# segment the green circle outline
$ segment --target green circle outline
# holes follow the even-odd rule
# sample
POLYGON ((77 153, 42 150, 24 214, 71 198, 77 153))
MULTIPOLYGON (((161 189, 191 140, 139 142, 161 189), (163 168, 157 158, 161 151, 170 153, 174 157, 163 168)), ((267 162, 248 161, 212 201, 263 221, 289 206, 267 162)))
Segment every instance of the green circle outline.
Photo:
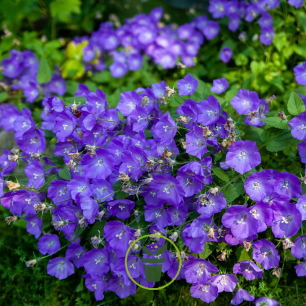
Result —
POLYGON ((178 276, 181 269, 182 263, 181 255, 179 250, 177 246, 175 245, 173 241, 172 241, 168 238, 158 234, 149 234, 140 237, 133 242, 129 247, 126 254, 125 259, 125 268, 130 279, 138 286, 144 289, 151 290, 160 290, 165 288, 174 282, 175 280, 178 276), (175 248, 178 254, 179 258, 179 267, 177 272, 175 276, 170 282, 163 286, 155 288, 151 288, 143 286, 135 281, 131 276, 128 270, 127 261, 128 256, 132 247, 139 241, 144 238, 148 237, 152 237, 152 236, 156 237, 160 237, 165 239, 172 244, 175 248))

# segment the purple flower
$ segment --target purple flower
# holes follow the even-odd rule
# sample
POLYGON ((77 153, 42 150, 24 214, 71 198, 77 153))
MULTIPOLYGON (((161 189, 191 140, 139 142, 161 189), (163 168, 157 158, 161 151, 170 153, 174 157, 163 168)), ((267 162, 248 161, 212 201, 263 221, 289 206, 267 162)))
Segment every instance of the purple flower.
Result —
POLYGON ((208 192, 206 193, 208 194, 200 194, 197 198, 196 205, 197 203, 197 210, 201 215, 202 216, 206 218, 209 218, 214 214, 219 212, 226 207, 226 200, 223 196, 221 192, 218 192, 218 193, 214 195, 208 192))
POLYGON ((240 262, 235 264, 233 268, 233 272, 236 274, 242 274, 245 278, 249 280, 253 280, 257 278, 262 278, 263 271, 254 263, 250 261, 242 261, 240 262))
POLYGON ((276 178, 275 176, 274 191, 279 195, 284 196, 290 199, 293 198, 298 198, 301 196, 302 192, 301 184, 298 178, 293 174, 287 172, 283 172, 281 173, 277 173, 276 178))
POLYGON ((36 83, 34 82, 29 82, 28 86, 24 87, 23 88, 23 92, 26 97, 26 101, 32 103, 39 97, 40 92, 38 88, 36 83))
POLYGON ((60 242, 58 236, 54 234, 45 234, 39 239, 38 244, 38 248, 41 254, 42 253, 43 255, 47 254, 51 255, 57 252, 60 248, 60 242))
POLYGON ((61 280, 66 278, 74 273, 74 267, 73 265, 68 259, 60 257, 55 257, 57 258, 52 259, 48 262, 47 269, 47 273, 52 276, 54 276, 59 279, 61 280))
POLYGON ((57 205, 61 203, 70 199, 70 194, 67 188, 67 183, 69 182, 62 180, 56 180, 52 182, 51 182, 49 186, 47 194, 48 198, 52 199, 53 203, 57 204, 57 205))
POLYGON ((65 256, 68 260, 71 260, 76 267, 77 268, 83 267, 84 263, 83 260, 84 254, 85 256, 86 250, 77 242, 72 242, 67 248, 65 256))
POLYGON ((39 188, 43 186, 45 182, 45 179, 43 167, 40 162, 36 161, 34 161, 26 167, 25 172, 26 175, 29 179, 28 183, 28 187, 37 188, 39 188))
POLYGON ((257 299, 252 303, 256 306, 265 306, 263 305, 270 306, 280 306, 280 302, 279 304, 276 300, 264 297, 261 297, 257 299))
POLYGON ((83 216, 84 216, 89 224, 93 224, 95 222, 95 218, 98 216, 99 212, 99 207, 97 201, 90 197, 84 194, 80 193, 79 192, 76 196, 76 202, 82 211, 83 216))
POLYGON ((273 221, 273 211, 269 205, 263 202, 259 202, 254 205, 248 208, 250 210, 249 211, 258 222, 258 233, 263 232, 267 229, 267 227, 272 225, 273 221))
POLYGON ((120 252, 124 257, 129 245, 129 241, 134 240, 133 238, 133 234, 130 228, 119 221, 110 221, 105 224, 104 229, 104 236, 106 240, 114 250, 120 252))
POLYGON ((123 299, 128 296, 134 294, 136 294, 136 285, 131 281, 127 284, 124 283, 122 277, 114 276, 112 276, 109 280, 107 285, 107 289, 114 292, 122 299, 123 299))
POLYGON ((235 13, 233 13, 228 16, 229 18, 228 28, 233 32, 236 32, 238 29, 240 25, 241 21, 239 14, 235 13))
POLYGON ((108 254, 106 250, 107 249, 94 249, 89 251, 83 256, 84 267, 87 273, 93 276, 102 276, 108 272, 110 267, 109 265, 109 261, 108 254))
POLYGON ((302 222, 301 214, 300 213, 293 203, 286 203, 284 204, 275 202, 272 206, 274 217, 273 221, 272 228, 273 233, 276 238, 281 238, 290 237, 294 235, 299 231, 299 227, 301 226, 302 222))
POLYGON ((127 73, 128 69, 126 65, 124 63, 120 62, 114 62, 109 68, 111 73, 114 78, 120 78, 124 76, 127 73))
POLYGON ((304 261, 299 264, 295 266, 297 276, 301 277, 306 276, 306 260, 304 261))
POLYGON ((35 236, 36 239, 40 236, 41 232, 42 225, 43 223, 42 219, 36 216, 30 216, 23 219, 27 221, 27 225, 26 226, 27 232, 35 236))
MULTIPOLYGON (((207 233, 209 230, 209 228, 214 228, 214 224, 212 220, 209 218, 204 218, 200 216, 196 219, 187 225, 182 232, 182 237, 184 241, 184 244, 188 246, 190 251, 195 253, 199 253, 203 252, 205 243, 209 239, 207 233)), ((211 241, 216 241, 212 239, 211 239, 211 241)))
POLYGON ((219 275, 214 275, 211 279, 211 281, 212 285, 217 286, 218 290, 218 293, 225 291, 228 292, 233 292, 235 288, 237 283, 238 283, 238 279, 232 274, 223 274, 219 275))
POLYGON ((151 191, 156 193, 157 197, 159 200, 169 204, 175 205, 179 205, 182 200, 185 193, 178 180, 168 174, 153 174, 153 180, 149 183, 150 189, 151 191))
MULTIPOLYGON (((295 78, 297 83, 301 85, 306 85, 306 61, 294 67, 294 72, 295 78)), ((304 115, 306 114, 304 113, 303 113, 304 115)))
POLYGON ((253 258, 256 262, 261 263, 265 270, 278 266, 280 259, 280 257, 273 243, 265 239, 255 241, 252 245, 254 250, 253 251, 253 258))
POLYGON ((219 34, 220 28, 220 26, 218 22, 214 21, 208 21, 206 26, 204 27, 203 32, 203 33, 207 39, 207 40, 211 40, 215 38, 219 34))
POLYGON ((204 174, 203 167, 199 162, 194 161, 188 163, 184 166, 178 169, 178 172, 177 179, 184 190, 185 192, 185 196, 187 197, 199 193, 204 186, 203 182, 205 178, 204 174))
POLYGON ((82 160, 82 163, 85 174, 85 177, 95 179, 105 179, 112 173, 113 169, 114 161, 112 155, 107 151, 103 149, 99 149, 94 153, 97 153, 93 156, 92 157, 89 153, 85 154, 82 160))
POLYGON ((298 8, 302 6, 303 6, 304 0, 288 0, 288 3, 296 8, 298 8))
POLYGON ((79 179, 74 179, 68 182, 67 188, 70 192, 72 200, 76 200, 76 195, 80 193, 81 193, 84 195, 91 196, 92 194, 92 192, 88 179, 84 178, 77 178, 79 179))
POLYGON ((176 134, 177 129, 175 121, 170 116, 169 112, 167 112, 162 116, 160 117, 158 122, 154 125, 152 126, 151 131, 154 138, 159 141, 163 144, 169 143, 174 137, 176 134))
POLYGON ((262 28, 270 26, 273 26, 273 19, 271 15, 267 12, 263 12, 261 15, 261 16, 258 21, 258 23, 260 26, 262 28))
POLYGON ((273 192, 273 186, 274 188, 273 182, 269 179, 269 175, 264 171, 260 172, 252 173, 245 182, 244 185, 245 190, 252 200, 257 201, 263 200, 273 192))
POLYGON ((192 95, 196 90, 198 86, 198 80, 193 77, 189 74, 187 74, 184 78, 184 79, 178 81, 177 84, 178 90, 180 95, 192 95))
POLYGON ((211 275, 211 273, 216 273, 220 270, 217 268, 212 264, 210 262, 203 259, 194 259, 196 260, 191 260, 187 262, 184 266, 184 270, 185 278, 188 283, 193 283, 191 284, 198 283, 205 284, 210 279, 211 275))
POLYGON ((221 50, 220 55, 221 62, 222 61, 225 63, 229 62, 231 60, 233 53, 232 55, 232 51, 230 47, 225 47, 221 50))
POLYGON ((300 236, 295 240, 294 245, 291 249, 291 252, 293 256, 299 259, 302 258, 306 258, 306 236, 304 235, 305 236, 300 236))
POLYGON ((223 77, 223 78, 213 80, 213 85, 211 89, 211 91, 215 93, 220 94, 227 90, 227 89, 229 86, 228 82, 227 82, 226 78, 223 77))
POLYGON ((17 139, 17 144, 23 152, 27 154, 34 153, 41 153, 45 150, 46 144, 46 142, 43 131, 38 129, 34 129, 36 130, 26 132, 23 136, 22 139, 17 139))
POLYGON ((22 139, 25 133, 31 131, 33 131, 35 128, 35 124, 31 115, 31 112, 27 109, 23 109, 22 111, 22 115, 16 118, 14 122, 14 127, 16 132, 15 134, 15 138, 18 139, 22 139))
POLYGON ((241 115, 245 115, 249 113, 250 111, 254 111, 258 109, 260 101, 257 93, 253 91, 249 91, 244 89, 240 89, 235 97, 232 98, 231 102, 230 102, 233 108, 241 115))
POLYGON ((302 217, 302 220, 305 221, 306 219, 306 195, 303 195, 303 196, 299 198, 297 202, 296 207, 300 212, 302 217))
POLYGON ((218 294, 218 288, 210 283, 206 283, 208 284, 193 284, 191 288, 190 287, 191 296, 195 298, 199 298, 204 302, 208 303, 212 302, 217 298, 218 294))
POLYGON ((103 278, 96 276, 92 276, 88 274, 84 275, 83 277, 87 278, 85 280, 85 285, 87 289, 95 293, 95 297, 96 301, 98 301, 103 300, 104 296, 103 292, 105 291, 105 282, 103 278))
POLYGON ((222 217, 222 223, 225 227, 230 228, 232 233, 234 237, 240 239, 244 239, 253 235, 257 235, 259 225, 258 222, 248 210, 248 209, 241 205, 233 205, 228 208, 226 212, 222 217))
POLYGON ((123 220, 128 218, 131 214, 132 210, 133 209, 135 205, 134 201, 132 201, 125 199, 121 199, 117 200, 109 201, 107 204, 108 210, 111 215, 123 220))
POLYGON ((238 305, 242 303, 244 301, 252 301, 256 298, 254 296, 250 295, 248 291, 244 289, 239 288, 237 292, 234 295, 232 300, 231 301, 231 305, 238 305))
POLYGON ((264 45, 270 45, 272 42, 274 38, 274 30, 272 26, 261 27, 260 42, 264 45))
POLYGON ((220 118, 220 114, 221 108, 220 104, 216 98, 212 96, 208 96, 207 100, 200 101, 197 105, 198 114, 197 118, 197 122, 203 124, 201 125, 208 126, 214 124, 220 118))
POLYGON ((301 158, 301 162, 306 164, 306 141, 302 141, 302 142, 298 144, 298 148, 299 154, 301 158))
POLYGON ((226 1, 224 0, 217 0, 213 1, 210 1, 210 5, 209 6, 208 11, 212 14, 213 18, 223 18, 227 12, 226 9, 226 1))
POLYGON ((186 136, 186 141, 187 145, 186 148, 186 152, 191 155, 195 156, 201 159, 205 153, 210 152, 207 148, 207 140, 203 135, 203 129, 196 125, 194 125, 192 131, 187 133, 186 136))
POLYGON ((261 157, 255 142, 249 141, 248 140, 244 141, 240 140, 235 142, 230 146, 226 155, 226 164, 232 168, 234 168, 237 173, 243 174, 251 170, 257 166, 261 163, 261 157))
MULTIPOLYGON (((306 138, 306 112, 303 112, 292 119, 290 120, 289 125, 291 129, 291 133, 294 138, 301 140, 305 140, 306 138)), ((305 72, 306 74, 306 69, 305 72)), ((306 81, 305 84, 306 86, 306 81)))
POLYGON ((66 111, 62 113, 57 114, 55 121, 54 130, 56 134, 57 139, 62 142, 64 142, 67 138, 71 136, 75 129, 76 125, 76 120, 74 116, 66 109, 66 111))

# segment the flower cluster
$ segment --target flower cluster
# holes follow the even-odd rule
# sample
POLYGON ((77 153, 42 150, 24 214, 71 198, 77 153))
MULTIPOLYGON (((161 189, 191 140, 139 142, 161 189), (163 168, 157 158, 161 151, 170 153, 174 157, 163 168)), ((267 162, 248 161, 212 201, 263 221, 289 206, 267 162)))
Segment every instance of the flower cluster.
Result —
MULTIPOLYGON (((41 128, 36 125, 29 110, 25 109, 21 113, 11 104, 2 110, 1 125, 4 129, 14 132, 18 147, 4 153, 0 158, 1 171, 0 184, 1 204, 11 212, 12 216, 7 218, 8 224, 22 218, 27 221, 27 231, 39 239, 37 247, 45 257, 56 256, 48 262, 47 273, 59 279, 64 279, 73 274, 75 269, 85 269, 85 286, 94 293, 97 300, 102 300, 106 291, 114 291, 121 299, 136 293, 136 286, 128 276, 125 266, 125 256, 132 243, 141 236, 150 233, 159 233, 184 246, 181 250, 182 267, 177 279, 184 279, 191 284, 191 295, 208 303, 215 300, 220 292, 234 292, 239 281, 237 277, 241 273, 248 281, 263 277, 264 270, 279 269, 280 255, 272 239, 258 238, 259 234, 271 228, 275 238, 281 238, 284 250, 290 248, 292 255, 299 260, 295 268, 298 276, 306 276, 306 261, 299 261, 305 257, 306 236, 300 235, 293 242, 289 238, 299 233, 302 220, 306 220, 306 198, 302 193, 300 180, 292 173, 258 169, 262 158, 255 142, 248 140, 241 140, 235 123, 223 109, 218 95, 209 95, 198 102, 197 90, 201 85, 200 81, 188 74, 177 83, 177 89, 171 89, 163 82, 154 84, 149 88, 139 88, 134 91, 122 92, 117 108, 108 108, 105 93, 99 89, 92 93, 85 85, 80 85, 74 96, 84 98, 85 102, 73 103, 67 106, 56 96, 44 97, 41 128), (238 262, 226 274, 201 256, 208 243, 229 246, 242 246, 247 253, 252 249, 252 258, 238 262), (237 173, 244 178, 244 189, 250 200, 240 204, 229 201, 224 193, 225 188, 215 183, 215 171, 220 168, 237 173), (97 223, 102 225, 104 231, 90 238, 90 245, 80 233, 87 228, 93 228, 97 223), (14 170, 17 165, 23 167, 27 182, 11 181, 14 177, 14 170), (52 155, 45 153, 47 132, 51 134, 54 151, 52 155), (169 107, 177 98, 181 102, 175 113, 169 111, 169 107), (62 256, 54 255, 64 248, 60 242, 68 240, 68 246, 62 256), (52 216, 51 224, 46 224, 45 214, 52 216), (216 164, 215 157, 220 154, 224 157, 216 164)), ((260 100, 257 93, 241 89, 230 102, 239 114, 259 113, 262 106, 267 107, 265 100, 260 100)), ((132 279, 144 286, 153 288, 154 284, 145 280, 144 267, 140 259, 141 241, 133 245, 127 260, 127 266, 132 279)), ((160 256, 165 259, 161 270, 172 278, 178 273, 179 261, 175 250, 167 250, 160 256)), ((240 287, 230 303, 237 305, 244 301, 252 301, 256 298, 240 287)), ((214 80, 212 92, 223 93, 228 87, 227 79, 214 80)), ((265 297, 261 297, 254 301, 257 306, 264 302, 277 305, 276 301, 265 297)), ((224 247, 217 259, 224 261, 230 252, 224 247)), ((291 121, 291 126, 302 125, 300 114, 291 121)), ((34 265, 40 258, 27 261, 28 266, 34 265)))
POLYGON ((5 76, 4 80, 5 84, 10 85, 13 90, 19 90, 21 89, 26 98, 26 102, 33 103, 43 92, 44 96, 49 96, 53 94, 64 95, 66 91, 66 81, 60 76, 59 72, 55 72, 52 76, 50 81, 42 85, 40 85, 37 79, 38 75, 39 62, 36 56, 33 52, 29 50, 22 52, 16 50, 12 50, 9 57, 4 59, 2 62, 3 74, 5 76))

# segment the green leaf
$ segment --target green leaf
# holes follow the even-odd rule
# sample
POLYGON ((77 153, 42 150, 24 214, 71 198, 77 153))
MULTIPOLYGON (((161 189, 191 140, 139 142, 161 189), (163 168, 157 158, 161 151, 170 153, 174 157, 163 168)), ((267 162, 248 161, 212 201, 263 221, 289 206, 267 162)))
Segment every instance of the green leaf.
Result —
POLYGON ((138 287, 135 295, 133 296, 137 305, 147 305, 151 304, 151 303, 153 299, 154 295, 153 291, 151 291, 138 287))
POLYGON ((262 72, 263 72, 265 65, 263 61, 258 62, 256 61, 252 61, 250 65, 251 71, 256 75, 257 75, 262 72))
POLYGON ((275 38, 273 39, 273 43, 276 48, 279 52, 286 46, 288 42, 287 43, 286 33, 282 32, 280 33, 275 34, 275 38))
POLYGON ((217 168, 212 168, 213 173, 219 178, 224 181, 227 182, 229 181, 229 177, 219 168, 215 167, 217 168))
POLYGON ((5 92, 1 92, 0 95, 0 103, 5 101, 8 97, 8 94, 5 92))
MULTIPOLYGON (((285 130, 281 131, 277 132, 279 133, 272 133, 269 138, 269 136, 268 135, 266 142, 266 149, 271 152, 276 152, 284 150, 288 145, 291 145, 291 140, 293 140, 293 139, 290 132, 291 131, 285 130)), ((265 131, 265 135, 267 132, 269 131, 265 131)))
POLYGON ((50 7, 51 16, 58 19, 59 21, 68 23, 70 19, 70 15, 73 13, 80 14, 81 12, 81 0, 55 0, 51 2, 50 7))
POLYGON ((244 189, 243 183, 238 183, 236 184, 228 184, 225 188, 221 188, 221 191, 223 195, 226 199, 228 203, 232 202, 237 198, 243 193, 244 189))
POLYGON ((266 117, 268 118, 264 118, 260 119, 260 120, 273 127, 280 129, 286 129, 288 128, 288 124, 286 120, 282 120, 281 118, 277 117, 266 117))
POLYGON ((288 110, 291 115, 295 115, 295 116, 305 111, 305 106, 302 100, 298 95, 298 94, 293 91, 290 94, 287 106, 288 110))
POLYGON ((44 58, 46 57, 42 57, 39 63, 39 66, 37 76, 37 80, 40 84, 49 82, 51 80, 52 74, 51 68, 50 68, 46 59, 44 58))
POLYGON ((101 222, 96 221, 90 229, 90 230, 87 235, 87 237, 88 241, 91 237, 95 236, 100 237, 98 236, 103 237, 104 233, 104 228, 106 221, 106 219, 102 219, 101 222))
POLYGON ((252 251, 247 252, 244 247, 239 247, 236 251, 235 253, 238 259, 238 263, 239 262, 247 260, 251 260, 252 251))
POLYGON ((210 88, 206 83, 199 79, 194 75, 193 75, 198 81, 198 86, 194 94, 188 96, 188 99, 191 99, 197 101, 203 100, 207 99, 208 96, 212 95, 211 89, 210 88))
POLYGON ((70 172, 66 166, 65 168, 61 169, 58 173, 59 177, 65 180, 71 181, 69 180, 71 180, 71 176, 70 172))
POLYGON ((128 197, 129 195, 126 193, 122 191, 122 183, 119 181, 118 181, 112 186, 113 188, 115 193, 114 194, 114 198, 117 199, 123 199, 128 197))
POLYGON ((199 256, 201 259, 205 259, 208 258, 211 253, 215 250, 216 246, 214 243, 210 242, 206 242, 204 247, 204 251, 199 254, 199 256))

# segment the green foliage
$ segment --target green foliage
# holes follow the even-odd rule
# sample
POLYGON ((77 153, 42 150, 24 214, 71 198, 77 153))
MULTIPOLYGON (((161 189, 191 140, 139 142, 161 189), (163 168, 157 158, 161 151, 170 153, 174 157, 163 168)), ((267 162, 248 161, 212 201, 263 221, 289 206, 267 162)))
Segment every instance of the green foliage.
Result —
POLYGON ((75 13, 76 14, 80 14, 81 12, 81 1, 79 0, 55 0, 50 3, 50 9, 51 17, 53 18, 57 18, 59 21, 64 22, 69 22, 71 14, 75 13))
POLYGON ((39 65, 37 77, 37 81, 40 83, 46 83, 50 81, 52 76, 52 73, 49 65, 48 64, 47 59, 46 61, 45 57, 42 57, 39 63, 39 65))
POLYGON ((298 94, 292 91, 290 94, 287 107, 290 114, 295 116, 305 111, 305 106, 302 100, 298 95, 298 94))

